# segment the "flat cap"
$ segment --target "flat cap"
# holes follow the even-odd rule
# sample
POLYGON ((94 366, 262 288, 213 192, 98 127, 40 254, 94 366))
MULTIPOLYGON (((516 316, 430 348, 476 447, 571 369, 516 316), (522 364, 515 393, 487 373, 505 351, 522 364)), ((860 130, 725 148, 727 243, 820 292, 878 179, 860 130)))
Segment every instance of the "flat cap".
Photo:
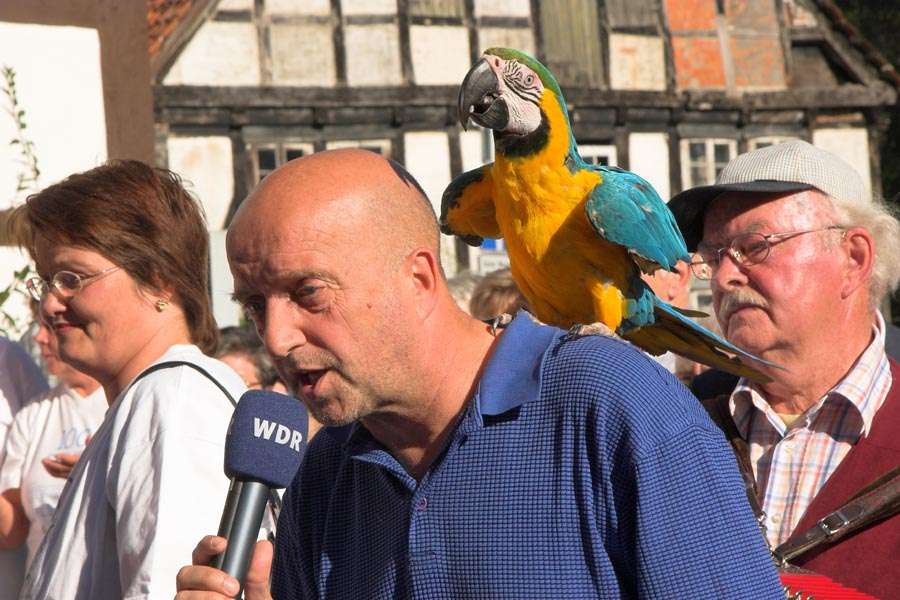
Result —
POLYGON ((756 194, 779 194, 814 189, 821 191, 836 199, 854 202, 871 202, 871 196, 856 170, 837 156, 801 140, 792 140, 739 155, 722 170, 714 185, 700 186, 683 191, 672 198, 668 204, 684 237, 688 250, 695 251, 702 237, 705 213, 710 203, 725 192, 737 192, 748 193, 747 200, 752 200, 756 194))

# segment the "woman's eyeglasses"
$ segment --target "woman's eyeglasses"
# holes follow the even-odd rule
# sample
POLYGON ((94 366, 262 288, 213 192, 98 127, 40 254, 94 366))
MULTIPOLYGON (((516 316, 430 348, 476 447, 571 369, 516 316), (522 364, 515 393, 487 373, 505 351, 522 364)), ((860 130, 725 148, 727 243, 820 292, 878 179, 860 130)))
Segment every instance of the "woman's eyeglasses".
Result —
POLYGON ((61 299, 67 299, 71 298, 89 284, 119 269, 119 266, 114 266, 96 273, 84 275, 69 271, 60 271, 54 274, 49 282, 40 277, 32 277, 26 280, 26 287, 31 295, 36 301, 41 302, 52 288, 61 299))

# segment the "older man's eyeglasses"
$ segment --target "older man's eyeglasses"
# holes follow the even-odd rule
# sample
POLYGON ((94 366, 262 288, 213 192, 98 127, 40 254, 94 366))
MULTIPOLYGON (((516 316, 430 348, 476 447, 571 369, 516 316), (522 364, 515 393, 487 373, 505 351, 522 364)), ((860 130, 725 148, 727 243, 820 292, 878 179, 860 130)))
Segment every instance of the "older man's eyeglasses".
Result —
POLYGON ((727 246, 715 248, 701 244, 693 258, 691 264, 692 271, 697 278, 703 280, 711 279, 718 268, 723 256, 726 252, 738 266, 748 266, 762 263, 768 256, 772 246, 797 236, 812 233, 832 230, 847 231, 841 226, 829 226, 824 228, 768 234, 752 233, 741 234, 732 239, 727 246))
POLYGON ((119 269, 119 266, 114 266, 92 274, 80 274, 69 271, 60 271, 54 274, 49 282, 40 277, 33 277, 26 280, 26 287, 33 299, 40 303, 51 289, 62 299, 67 299, 71 298, 89 284, 119 269))

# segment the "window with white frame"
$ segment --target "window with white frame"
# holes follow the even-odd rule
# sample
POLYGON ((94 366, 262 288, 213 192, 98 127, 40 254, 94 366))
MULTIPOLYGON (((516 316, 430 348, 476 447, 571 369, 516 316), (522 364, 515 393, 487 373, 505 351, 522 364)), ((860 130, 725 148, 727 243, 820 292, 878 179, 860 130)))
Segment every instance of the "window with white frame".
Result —
POLYGON ((309 155, 319 150, 341 148, 361 148, 387 156, 391 156, 391 141, 386 139, 375 139, 371 140, 335 140, 323 142, 319 141, 315 142, 306 140, 285 140, 269 142, 248 143, 248 153, 250 154, 255 181, 259 182, 266 176, 280 166, 293 159, 309 155))
POLYGON ((585 161, 589 164, 607 166, 617 166, 617 151, 615 145, 603 144, 585 144, 578 146, 578 152, 585 161))
POLYGON ((682 188, 687 189, 692 187, 713 184, 717 176, 721 171, 737 154, 737 141, 732 139, 686 139, 681 141, 682 188))
POLYGON ((248 149, 251 157, 255 181, 259 182, 270 173, 283 164, 294 159, 314 153, 314 148, 312 142, 288 141, 250 144, 248 149))

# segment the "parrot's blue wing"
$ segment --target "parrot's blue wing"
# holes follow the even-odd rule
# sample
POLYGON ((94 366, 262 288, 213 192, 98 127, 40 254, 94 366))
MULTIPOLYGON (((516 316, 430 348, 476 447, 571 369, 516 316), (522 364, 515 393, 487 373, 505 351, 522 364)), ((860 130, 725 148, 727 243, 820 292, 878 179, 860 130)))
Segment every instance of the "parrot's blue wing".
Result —
POLYGON ((684 240, 671 212, 650 184, 636 174, 617 168, 585 165, 585 167, 599 172, 603 181, 594 188, 587 199, 586 208, 587 215, 595 230, 607 240, 625 247, 634 255, 670 271, 679 260, 690 261, 684 240))

